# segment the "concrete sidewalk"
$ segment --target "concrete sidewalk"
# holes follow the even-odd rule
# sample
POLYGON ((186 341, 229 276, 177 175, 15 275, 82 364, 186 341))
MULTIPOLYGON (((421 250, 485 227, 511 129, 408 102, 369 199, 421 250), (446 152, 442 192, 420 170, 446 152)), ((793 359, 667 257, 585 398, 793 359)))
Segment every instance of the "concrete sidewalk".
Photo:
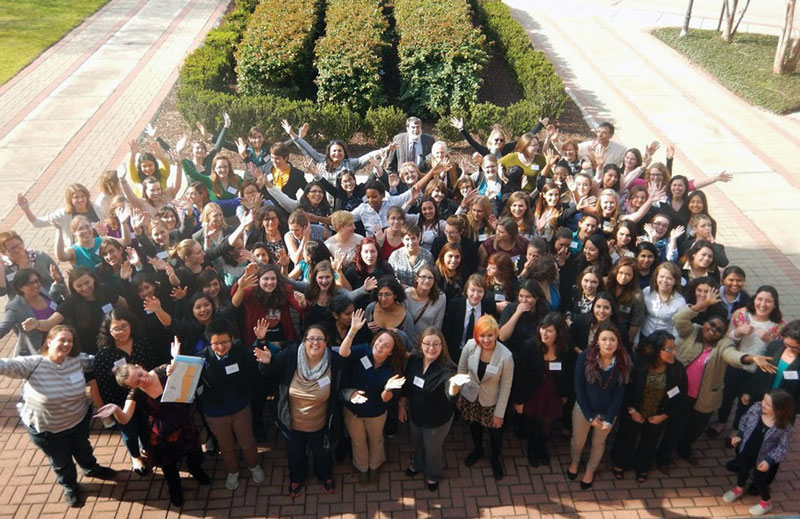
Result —
POLYGON ((782 308, 787 319, 800 316, 800 240, 796 231, 796 222, 800 220, 800 168, 796 165, 800 152, 800 123, 788 117, 775 115, 749 105, 728 91, 709 76, 649 34, 647 28, 678 23, 671 17, 650 8, 624 10, 603 0, 524 1, 507 0, 515 16, 527 29, 535 46, 545 52, 556 65, 570 92, 591 122, 611 120, 617 128, 615 139, 631 147, 644 148, 647 141, 658 140, 663 145, 655 160, 662 160, 666 144, 671 143, 677 147, 675 172, 695 178, 725 170, 735 174, 735 180, 726 184, 715 184, 706 189, 712 214, 719 223, 719 239, 729 250, 728 258, 748 271, 748 285, 751 289, 761 284, 774 284, 780 292, 782 308))

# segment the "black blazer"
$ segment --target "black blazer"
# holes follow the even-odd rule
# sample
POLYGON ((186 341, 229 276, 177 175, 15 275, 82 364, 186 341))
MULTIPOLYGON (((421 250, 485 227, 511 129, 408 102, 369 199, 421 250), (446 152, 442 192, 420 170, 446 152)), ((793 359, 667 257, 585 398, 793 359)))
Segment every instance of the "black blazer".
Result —
MULTIPOLYGON (((462 346, 461 342, 465 329, 466 308, 467 304, 465 297, 459 297, 448 302, 443 323, 443 330, 450 354, 457 365, 462 346)), ((497 318, 497 313, 496 306, 494 301, 485 297, 481 303, 481 315, 489 314, 497 318)))
MULTIPOLYGON (((774 382, 775 374, 764 372, 758 369, 751 378, 749 383, 743 393, 750 395, 750 399, 751 403, 761 401, 766 393, 770 391, 774 382)), ((784 377, 780 383, 778 388, 786 391, 794 397, 795 403, 795 412, 800 414, 800 380, 788 380, 784 377)), ((778 366, 781 357, 786 347, 781 339, 772 342, 767 346, 764 355, 773 359, 769 362, 774 366, 778 366)), ((788 366, 788 371, 800 371, 800 356, 788 366)))
MULTIPOLYGON (((680 392, 671 398, 667 395, 663 397, 656 414, 666 414, 672 417, 682 409, 682 403, 686 397, 687 386, 688 382, 684 366, 676 359, 672 365, 666 365, 666 379, 665 388, 667 392, 678 386, 680 392)), ((631 407, 639 409, 644 395, 649 367, 643 363, 639 363, 632 372, 629 384, 627 385, 623 399, 623 409, 626 410, 631 407)))
MULTIPOLYGON (((469 274, 477 272, 478 256, 478 250, 479 244, 463 235, 459 244, 462 250, 462 266, 465 272, 469 274)), ((443 232, 435 238, 431 248, 431 252, 435 261, 438 258, 442 249, 447 242, 447 239, 443 232)))
MULTIPOLYGON (((391 151, 388 157, 388 165, 386 170, 390 172, 397 172, 400 165, 409 161, 408 155, 409 143, 409 137, 407 131, 396 136, 392 139, 399 144, 398 148, 391 151)), ((428 134, 423 133, 421 136, 422 152, 421 160, 418 160, 421 169, 425 158, 431 154, 433 145, 435 141, 434 137, 428 134)), ((420 170, 424 173, 426 170, 420 170)))

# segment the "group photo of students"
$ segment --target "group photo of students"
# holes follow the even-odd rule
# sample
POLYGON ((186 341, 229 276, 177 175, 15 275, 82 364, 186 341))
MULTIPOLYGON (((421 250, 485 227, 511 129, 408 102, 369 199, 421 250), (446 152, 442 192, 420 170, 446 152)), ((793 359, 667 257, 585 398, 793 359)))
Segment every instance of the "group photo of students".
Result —
POLYGON ((283 121, 284 140, 268 143, 264 129, 254 125, 246 135, 230 135, 231 119, 224 113, 222 126, 169 142, 149 126, 144 139, 130 141, 123 165, 97 175, 97 189, 77 183, 67 186, 61 209, 36 215, 23 193, 16 202, 30 224, 53 234, 49 250, 28 248, 19 229, 0 233, 0 296, 7 298, 0 336, 17 335, 13 353, 0 360, 0 376, 24 380, 18 406, 21 427, 47 458, 70 508, 86 502, 77 475, 115 481, 122 470, 165 478, 172 506, 183 506, 182 467, 202 486, 215 483, 207 470, 213 457, 225 467, 224 488, 234 493, 243 481, 265 482, 264 455, 288 459, 284 494, 296 499, 312 484, 334 494, 342 484, 333 467, 350 464, 358 485, 378 488, 387 453, 411 446, 404 474, 435 494, 446 477, 448 453, 466 467, 486 468, 497 481, 507 476, 507 443, 518 437, 532 474, 544 466, 564 475, 564 486, 590 490, 599 472, 642 484, 703 459, 695 444, 704 435, 726 450, 733 485, 720 497, 730 504, 743 498, 754 516, 772 510, 770 487, 789 453, 794 418, 800 407, 800 319, 782 314, 778 289, 769 285, 746 287, 748 272, 729 259, 704 189, 713 184, 737 181, 725 171, 690 179, 674 167, 675 147, 653 141, 630 148, 614 140, 614 124, 601 122, 593 139, 581 141, 560 136, 557 123, 544 118, 529 132, 515 137, 496 125, 480 143, 458 117, 449 121, 471 147, 466 155, 426 132, 416 116, 385 146, 356 157, 342 140, 316 144, 303 121, 283 121), (190 404, 161 400, 178 355, 202 358, 200 379, 190 404), (116 433, 130 456, 126 464, 100 465, 92 449, 94 435, 116 433), (471 450, 453 453, 453 429, 463 429, 471 450))

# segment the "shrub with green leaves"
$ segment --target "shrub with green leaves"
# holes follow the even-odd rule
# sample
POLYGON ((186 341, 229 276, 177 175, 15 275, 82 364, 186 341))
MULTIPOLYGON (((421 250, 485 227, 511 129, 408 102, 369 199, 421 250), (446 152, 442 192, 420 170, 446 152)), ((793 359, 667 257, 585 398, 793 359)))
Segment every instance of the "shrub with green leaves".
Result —
POLYGON ((322 5, 320 0, 263 0, 249 18, 244 36, 236 53, 236 69, 239 92, 245 95, 266 94, 276 94, 294 97, 308 95, 313 88, 313 43, 317 33, 322 5))
POLYGON ((399 100, 410 113, 423 116, 448 114, 454 107, 467 107, 477 101, 483 67, 489 58, 485 50, 486 37, 471 24, 469 7, 465 0, 395 0, 394 15, 399 36, 398 51, 400 61, 398 65, 401 83, 399 100))
POLYGON ((388 27, 388 23, 382 13, 383 0, 328 0, 326 14, 326 34, 317 41, 315 49, 315 64, 317 68, 317 77, 315 81, 318 88, 317 97, 318 101, 339 104, 363 113, 369 108, 380 104, 384 100, 381 74, 383 53, 388 45, 385 34, 388 27))
POLYGON ((378 145, 382 145, 386 144, 397 134, 404 130, 408 115, 398 107, 392 106, 370 108, 366 113, 365 118, 366 135, 374 139, 378 145))

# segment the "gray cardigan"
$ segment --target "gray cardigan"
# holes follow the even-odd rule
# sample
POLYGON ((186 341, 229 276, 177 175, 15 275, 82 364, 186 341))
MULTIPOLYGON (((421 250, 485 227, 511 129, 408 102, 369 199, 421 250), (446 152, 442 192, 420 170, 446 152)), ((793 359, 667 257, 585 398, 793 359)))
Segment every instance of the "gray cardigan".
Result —
MULTIPOLYGON (((27 332, 22 329, 22 324, 26 319, 34 317, 33 309, 23 297, 15 297, 6 306, 6 310, 0 325, 0 338, 5 337, 12 329, 16 331, 18 338, 15 348, 14 356, 18 356, 39 355, 46 336, 46 334, 38 330, 34 330, 27 332)), ((42 295, 47 295, 43 290, 42 295)))
MULTIPOLYGON (((50 265, 54 265, 58 269, 57 265, 49 255, 41 251, 36 251, 36 257, 34 261, 33 268, 42 278, 42 286, 49 291, 48 296, 55 301, 60 302, 63 298, 63 285, 56 284, 50 275, 50 265)), ((0 287, 0 296, 8 295, 9 299, 13 299, 17 295, 12 286, 11 281, 7 279, 6 287, 0 287)), ((6 266, 6 274, 9 275, 8 266, 6 266)))

